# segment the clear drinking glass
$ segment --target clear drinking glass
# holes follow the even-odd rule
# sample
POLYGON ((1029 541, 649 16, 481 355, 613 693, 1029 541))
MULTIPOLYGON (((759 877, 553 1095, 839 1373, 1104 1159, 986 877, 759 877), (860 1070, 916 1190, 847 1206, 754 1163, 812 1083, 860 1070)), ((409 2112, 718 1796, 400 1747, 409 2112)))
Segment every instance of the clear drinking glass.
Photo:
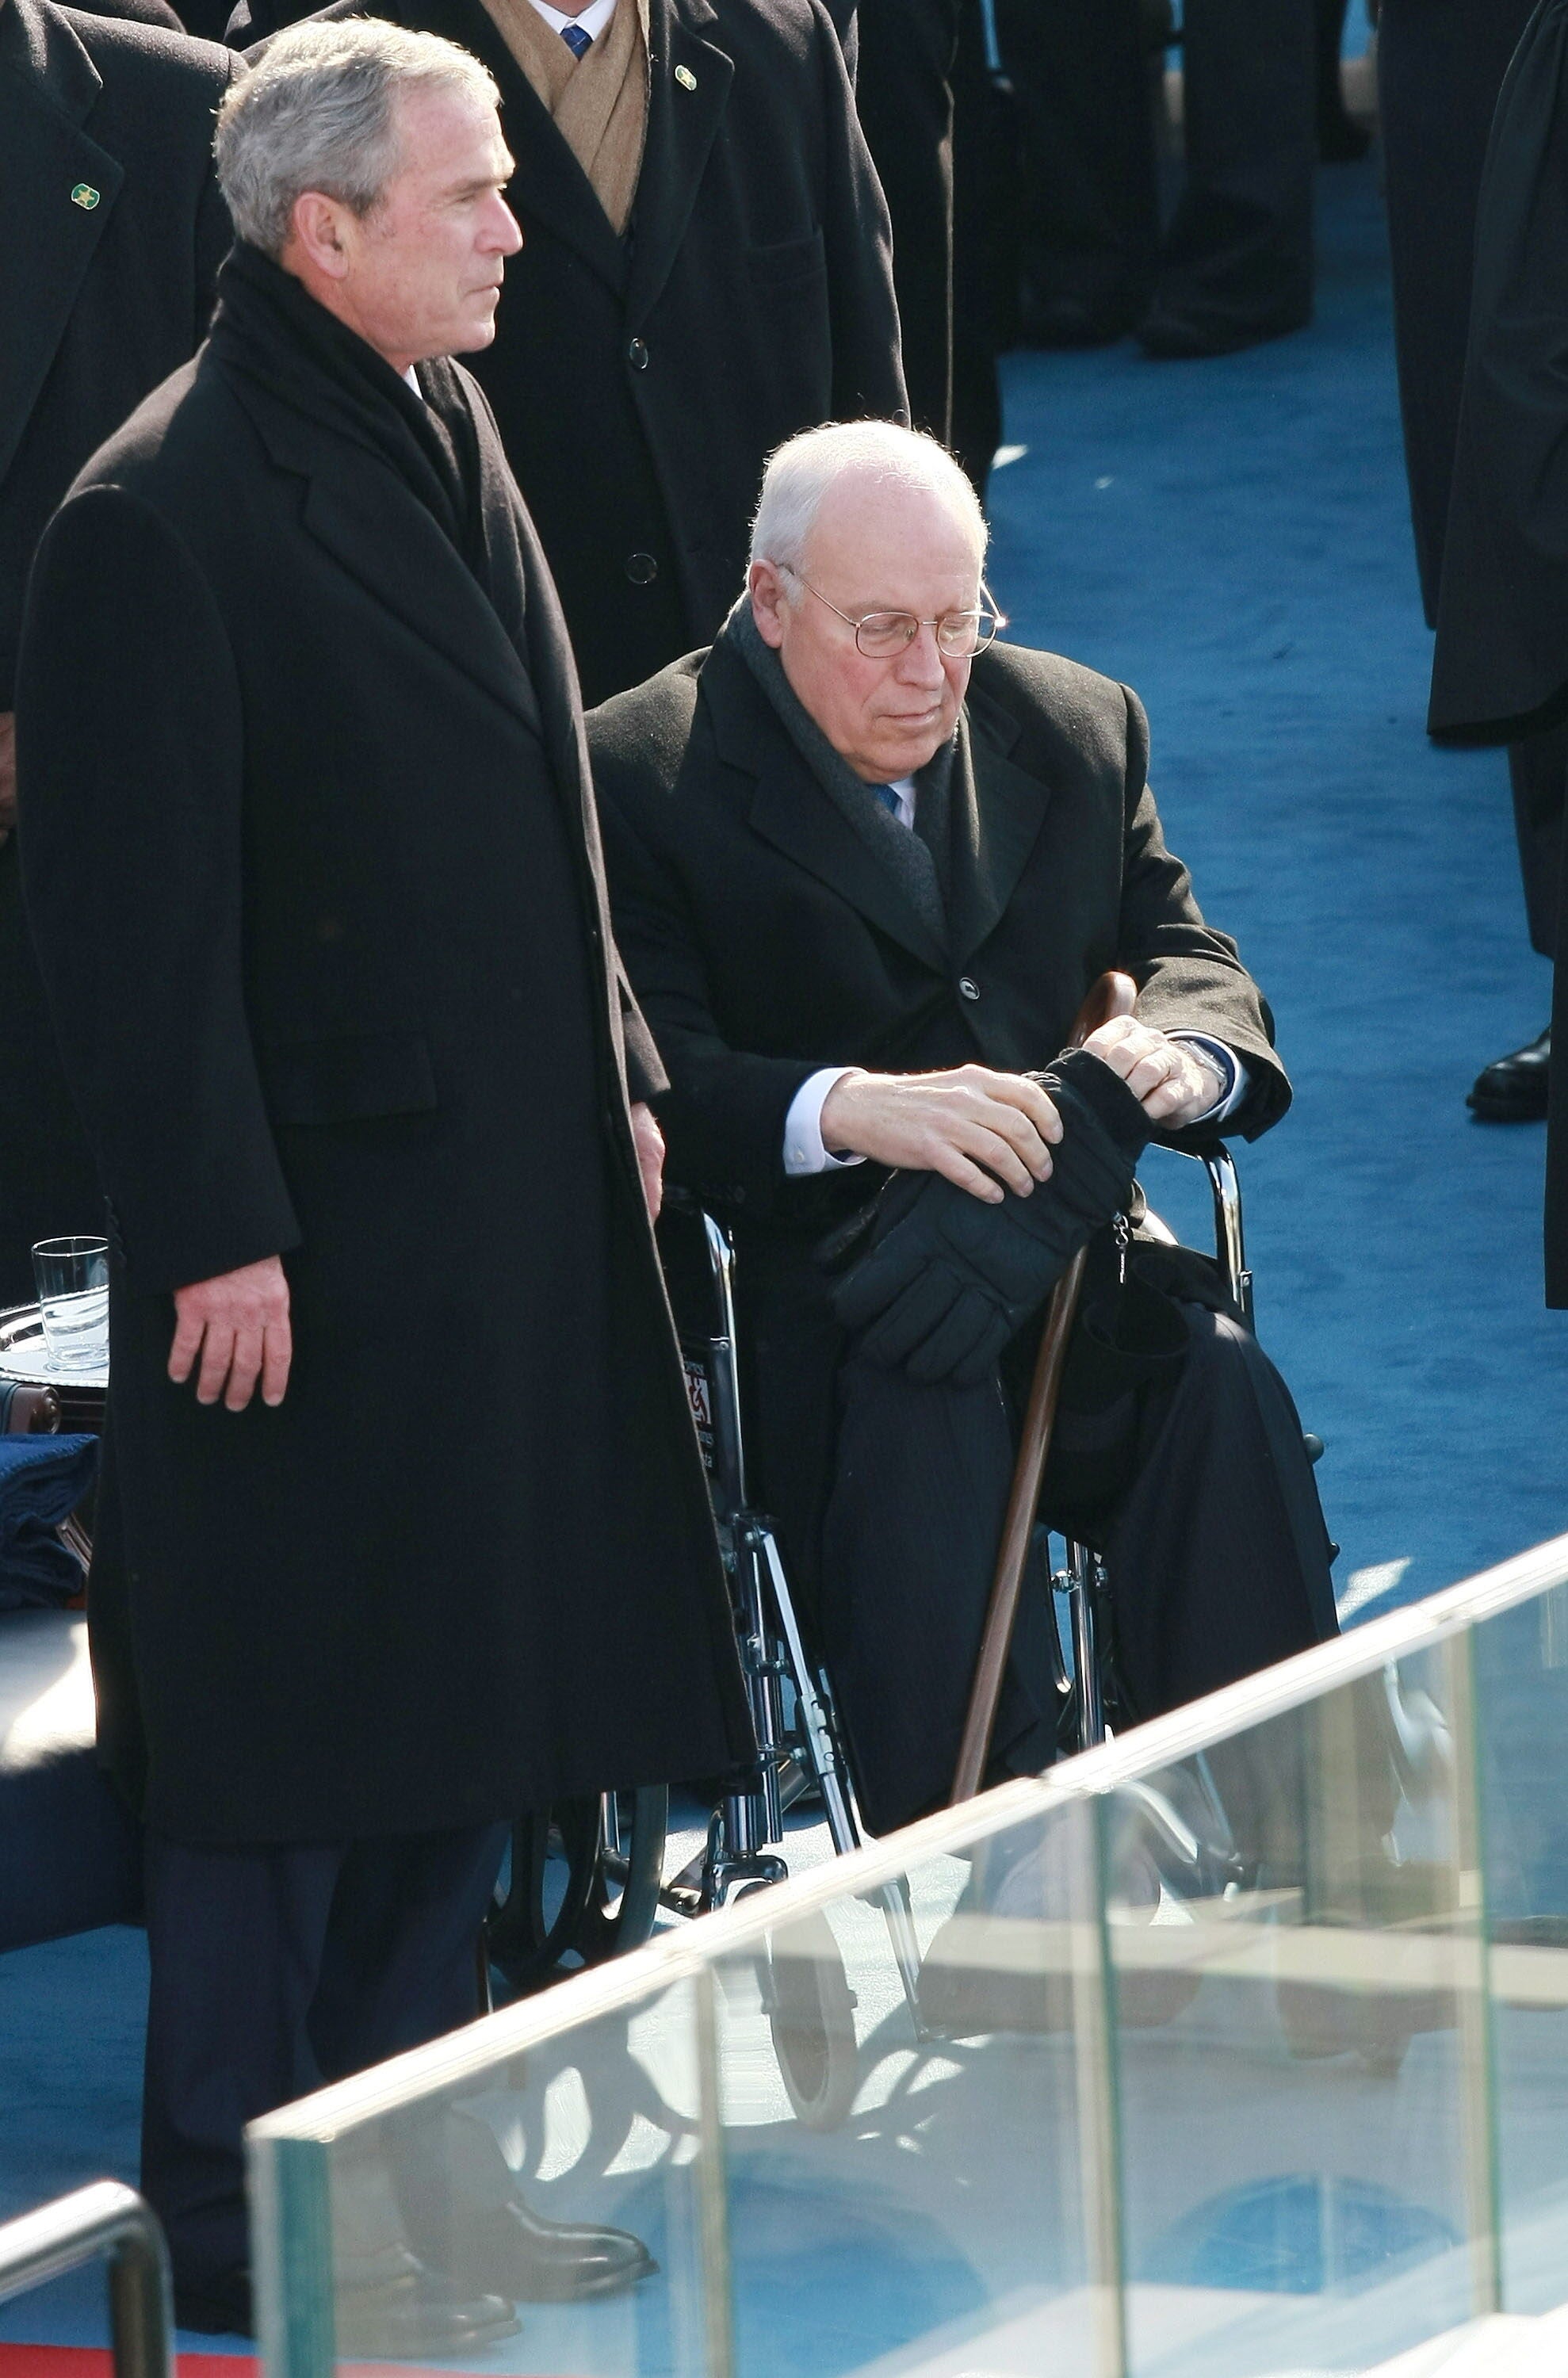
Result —
POLYGON ((37 1243, 31 1253, 47 1352, 54 1366, 77 1373, 103 1369, 108 1362, 108 1248, 104 1239, 89 1237, 68 1237, 37 1243))

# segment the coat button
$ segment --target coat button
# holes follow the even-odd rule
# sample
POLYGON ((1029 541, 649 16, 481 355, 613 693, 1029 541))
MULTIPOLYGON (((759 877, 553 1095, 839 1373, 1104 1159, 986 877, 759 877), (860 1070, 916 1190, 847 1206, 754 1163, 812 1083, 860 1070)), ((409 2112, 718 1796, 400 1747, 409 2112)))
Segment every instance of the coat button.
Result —
POLYGON ((648 553, 638 551, 632 554, 626 558, 624 569, 627 579, 635 585, 650 585, 658 576, 658 568, 656 558, 648 553))
POLYGON ((627 359, 632 367, 639 371, 646 370, 649 361, 649 352, 646 342, 638 335, 630 341, 627 350, 627 359))
POLYGON ((959 979, 958 988, 960 994, 966 1001, 976 1002, 981 998, 980 987, 971 978, 965 976, 959 979))

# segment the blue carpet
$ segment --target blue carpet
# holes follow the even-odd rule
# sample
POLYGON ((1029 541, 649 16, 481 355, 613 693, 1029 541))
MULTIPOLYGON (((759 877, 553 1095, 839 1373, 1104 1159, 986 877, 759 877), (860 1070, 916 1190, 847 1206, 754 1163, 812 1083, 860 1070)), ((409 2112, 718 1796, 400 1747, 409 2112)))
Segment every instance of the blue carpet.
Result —
MULTIPOLYGON (((1324 174, 1321 304, 1311 332, 1213 365, 1151 366, 1127 345, 1097 355, 1013 357, 1007 371, 1007 437, 1021 451, 995 480, 995 587, 1019 639, 1061 649, 1135 684, 1153 719, 1156 780, 1173 844, 1189 860, 1210 916, 1234 932, 1272 998, 1298 1100, 1287 1122, 1244 1162, 1261 1331, 1329 1449, 1321 1475, 1347 1617, 1406 1601, 1568 1527, 1568 1318, 1542 1310, 1538 1241, 1542 1133, 1472 1125, 1462 1098, 1478 1064, 1539 1029, 1548 1011, 1547 974, 1527 950, 1501 758, 1435 753, 1421 734, 1429 648, 1415 592, 1393 374, 1386 257, 1372 167, 1324 174)), ((139 1936, 117 1929, 0 1960, 0 2213, 105 2172, 133 2177, 144 1953, 139 1936)), ((103 2335, 99 2288, 83 2278, 0 2312, 0 2336, 93 2343, 103 2335)), ((1196 1228, 1195 1171, 1168 1159, 1150 1176, 1172 1218, 1196 1228)))
MULTIPOLYGON (((1260 1332, 1330 1449, 1320 1475, 1348 1618, 1393 1606, 1568 1528, 1568 1319, 1543 1310, 1538 1232, 1544 1130, 1473 1124, 1462 1100, 1479 1063, 1540 1030, 1550 1009, 1549 970, 1528 950, 1502 755, 1438 753, 1421 732, 1430 654, 1415 586, 1392 354, 1386 246, 1373 165, 1323 174, 1320 317, 1311 331, 1218 363, 1151 365, 1129 344, 1081 356, 1015 355, 1007 378, 1007 439, 1021 452, 995 477, 993 585, 1017 640, 1061 650, 1132 683, 1152 715, 1154 780, 1172 844, 1188 862, 1209 917, 1233 932, 1272 1001, 1297 1103, 1275 1134, 1242 1158, 1260 1332)), ((1168 1211, 1196 1224, 1195 1169, 1165 1162, 1184 1178, 1168 1211)))

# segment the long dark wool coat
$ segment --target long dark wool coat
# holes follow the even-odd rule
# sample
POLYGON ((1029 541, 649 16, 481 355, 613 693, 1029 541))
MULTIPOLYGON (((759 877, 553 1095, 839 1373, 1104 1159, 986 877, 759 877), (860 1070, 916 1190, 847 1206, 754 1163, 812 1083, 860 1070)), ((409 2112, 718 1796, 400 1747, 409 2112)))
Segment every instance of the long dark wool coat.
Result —
MULTIPOLYGON (((507 194, 526 242, 509 264, 494 346, 474 361, 556 580, 588 703, 632 686, 716 632, 743 578, 749 528, 766 454, 789 435, 829 418, 903 414, 905 402, 887 208, 860 129, 838 38, 818 0, 754 0, 718 14, 706 0, 651 0, 649 115, 642 172, 628 233, 618 238, 572 153, 477 0, 340 0, 323 15, 375 14, 447 37, 481 57, 502 91, 502 126, 518 168, 507 194)), ((266 0, 250 0, 258 30, 271 30, 266 0)))
MULTIPOLYGON (((27 574, 39 536, 78 470, 150 390, 191 356, 207 326, 216 272, 232 235, 211 162, 213 115, 237 63, 222 49, 143 25, 114 22, 41 0, 6 0, 0 7, 0 712, 10 712, 27 574)), ((0 1305, 31 1297, 30 1244, 39 1238, 102 1228, 102 1198, 90 1155, 67 1094, 24 926, 14 838, 0 854, 0 1305)))
POLYGON ((748 1747, 725 1590, 629 1130, 622 1015, 642 1090, 657 1063, 618 976, 570 653, 549 579, 481 397, 451 366, 433 381, 475 453, 483 501, 470 518, 509 598, 491 603, 452 539, 373 444, 301 402, 298 355, 237 357, 221 322, 211 342, 94 459, 42 545, 19 671, 22 847, 27 895, 67 1064, 106 1181, 121 1247, 113 1314, 113 1507, 90 1599, 107 1747, 161 1831, 200 1844, 292 1841, 435 1829, 501 1817, 560 1794, 713 1771, 748 1747), (173 1287, 283 1252, 296 1345, 281 1409, 205 1410, 165 1378, 173 1287))

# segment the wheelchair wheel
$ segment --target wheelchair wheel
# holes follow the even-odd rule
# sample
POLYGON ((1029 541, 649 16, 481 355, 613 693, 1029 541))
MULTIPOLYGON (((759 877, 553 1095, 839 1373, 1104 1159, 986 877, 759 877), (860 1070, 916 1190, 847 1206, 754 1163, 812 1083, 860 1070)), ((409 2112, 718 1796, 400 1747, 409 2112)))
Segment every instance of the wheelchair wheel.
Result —
POLYGON ((816 1912, 789 1924, 787 1953, 777 1953, 770 1942, 763 1981, 764 1999, 780 2073, 793 2110, 803 2128, 827 2132, 840 2126, 852 2108, 860 2079, 858 2044, 854 2022, 855 1996, 850 1986, 835 1936, 824 1915, 816 1912))
POLYGON ((486 1928, 489 1962, 512 1996, 523 1996, 547 1986, 567 1971, 600 1962, 641 1945, 650 1937, 657 1914, 669 1813, 669 1788, 660 1786, 609 1796, 565 1800, 514 1822, 509 1857, 486 1928))

